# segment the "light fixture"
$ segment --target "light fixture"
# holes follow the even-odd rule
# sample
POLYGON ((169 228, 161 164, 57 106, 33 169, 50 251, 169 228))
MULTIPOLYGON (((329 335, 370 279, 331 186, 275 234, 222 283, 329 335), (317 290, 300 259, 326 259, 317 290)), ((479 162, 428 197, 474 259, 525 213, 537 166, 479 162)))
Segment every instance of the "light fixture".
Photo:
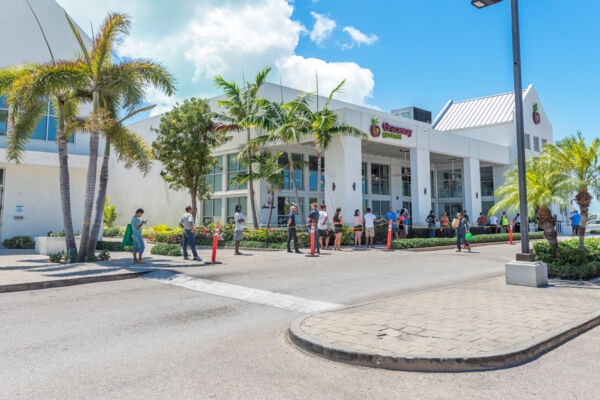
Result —
POLYGON ((478 199, 479 198, 478 193, 477 191, 476 193, 476 198, 478 199))
POLYGON ((424 188, 424 195, 427 195, 427 188, 424 188))
POLYGON ((354 181, 352 185, 354 191, 356 191, 356 184, 354 181))
POLYGON ((474 6, 480 9, 496 4, 502 1, 503 0, 472 0, 471 3, 474 6))
POLYGON ((335 183, 333 181, 332 186, 332 191, 335 191, 336 187, 335 183))

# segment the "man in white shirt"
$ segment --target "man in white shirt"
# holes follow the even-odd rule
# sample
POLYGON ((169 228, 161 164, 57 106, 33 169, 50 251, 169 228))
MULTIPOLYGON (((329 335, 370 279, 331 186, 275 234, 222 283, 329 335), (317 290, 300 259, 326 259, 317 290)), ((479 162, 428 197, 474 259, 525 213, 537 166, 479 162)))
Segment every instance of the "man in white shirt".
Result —
POLYGON ((366 241, 366 245, 368 249, 370 243, 370 248, 374 248, 373 244, 375 233, 375 223, 377 220, 376 216, 372 213, 370 208, 366 208, 367 213, 364 216, 365 225, 366 241))
POLYGON ((492 233, 497 233, 497 227, 498 221, 497 216, 493 215, 489 218, 488 222, 490 227, 492 227, 492 233))
POLYGON ((319 238, 319 243, 321 248, 328 249, 329 239, 329 235, 327 223, 328 221, 328 215, 326 211, 326 206, 322 204, 319 214, 319 218, 317 226, 319 238))
POLYGON ((242 209, 241 205, 236 205, 235 210, 236 211, 234 215, 235 227, 234 233, 235 247, 234 255, 239 255, 243 254, 239 252, 240 243, 243 239, 243 234, 244 226, 243 228, 244 218, 242 213, 242 209))
POLYGON ((190 206, 187 206, 183 215, 178 225, 183 229, 183 256, 186 261, 188 257, 187 247, 189 246, 193 255, 193 259, 196 261, 202 261, 199 257, 196 250, 195 243, 195 224, 194 217, 192 213, 194 209, 190 206))

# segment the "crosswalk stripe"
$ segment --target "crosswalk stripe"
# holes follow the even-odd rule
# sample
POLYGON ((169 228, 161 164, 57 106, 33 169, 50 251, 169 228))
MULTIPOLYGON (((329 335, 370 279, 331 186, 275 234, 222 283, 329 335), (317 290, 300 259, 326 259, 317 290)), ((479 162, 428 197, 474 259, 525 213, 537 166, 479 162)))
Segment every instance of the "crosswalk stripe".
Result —
POLYGON ((172 271, 154 271, 144 275, 143 278, 156 281, 162 283, 181 287, 201 292, 248 302, 260 304, 293 311, 305 313, 310 313, 328 310, 343 307, 343 305, 339 304, 303 298, 254 288, 199 278, 173 272, 172 271))

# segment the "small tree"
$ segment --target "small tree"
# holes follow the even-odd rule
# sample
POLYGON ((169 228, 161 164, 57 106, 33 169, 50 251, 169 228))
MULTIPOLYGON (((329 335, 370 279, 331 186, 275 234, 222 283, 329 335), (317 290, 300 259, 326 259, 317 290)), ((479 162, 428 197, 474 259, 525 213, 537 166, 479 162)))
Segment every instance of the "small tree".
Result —
POLYGON ((154 155, 162 164, 161 176, 169 185, 171 189, 179 191, 186 190, 190 195, 194 218, 197 212, 197 201, 209 198, 213 188, 204 181, 215 161, 212 152, 215 148, 227 141, 227 132, 238 127, 236 126, 218 124, 213 119, 214 114, 211 112, 208 100, 192 98, 184 100, 183 104, 177 103, 173 109, 163 115, 160 121, 159 129, 155 131, 158 135, 152 145, 154 155))
POLYGON ((104 206, 103 221, 108 228, 112 228, 114 223, 118 216, 118 214, 116 210, 116 206, 114 205, 109 204, 109 198, 107 195, 106 197, 104 206))

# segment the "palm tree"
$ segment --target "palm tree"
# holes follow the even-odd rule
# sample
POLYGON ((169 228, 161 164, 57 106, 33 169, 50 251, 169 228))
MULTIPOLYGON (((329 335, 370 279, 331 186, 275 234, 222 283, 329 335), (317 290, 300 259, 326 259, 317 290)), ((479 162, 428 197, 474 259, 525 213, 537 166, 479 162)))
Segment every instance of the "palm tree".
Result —
MULTIPOLYGON (((526 169, 527 196, 528 202, 528 216, 520 216, 525 222, 537 212, 539 225, 542 229, 545 237, 551 246, 558 247, 557 233, 555 229, 556 221, 550 209, 550 205, 556 205, 563 209, 568 205, 566 200, 569 190, 569 184, 567 176, 555 168, 547 155, 539 157, 534 157, 527 162, 526 169)), ((495 191, 495 196, 500 200, 489 210, 488 214, 492 215, 504 210, 519 212, 519 187, 518 168, 515 166, 505 174, 505 183, 495 191)))
POLYGON ((581 131, 578 131, 576 136, 572 136, 565 138, 554 144, 546 144, 545 151, 551 159, 553 164, 556 169, 567 176, 571 192, 576 192, 575 202, 580 206, 581 218, 579 232, 579 246, 581 250, 585 250, 584 241, 585 232, 589 211, 589 206, 592 200, 591 190, 596 196, 600 195, 600 139, 595 138, 588 147, 581 131))
MULTIPOLYGON (((218 101, 217 104, 225 108, 227 114, 218 114, 217 117, 228 124, 237 124, 239 130, 245 129, 247 143, 251 141, 251 126, 244 122, 258 113, 260 109, 256 102, 259 90, 265 82, 268 74, 272 68, 265 68, 256 75, 254 82, 245 82, 243 89, 238 86, 235 81, 228 82, 222 76, 216 76, 214 80, 217 87, 223 90, 227 98, 226 100, 218 101)), ((248 183, 253 222, 254 227, 258 229, 258 219, 255 201, 254 180, 249 178, 248 183)), ((250 151, 246 154, 249 175, 253 176, 253 167, 250 160, 255 151, 250 151)))
POLYGON ((331 91, 326 101, 323 109, 319 110, 318 80, 317 83, 317 92, 316 96, 317 104, 317 109, 314 113, 308 108, 299 103, 298 111, 302 118, 306 118, 310 124, 311 128, 311 132, 314 140, 317 153, 317 171, 318 175, 317 203, 321 205, 321 187, 322 167, 321 156, 336 136, 350 136, 362 139, 366 139, 367 135, 359 129, 345 124, 338 124, 338 115, 333 112, 328 108, 334 94, 341 91, 345 81, 344 79, 338 86, 331 91))
POLYGON ((269 214, 266 226, 267 230, 270 226, 274 204, 276 191, 284 184, 284 174, 285 167, 280 164, 279 160, 283 153, 281 152, 277 152, 272 154, 266 151, 251 156, 251 162, 257 165, 257 169, 251 176, 249 172, 241 172, 233 179, 237 183, 244 183, 250 180, 257 180, 264 179, 269 185, 267 193, 271 195, 270 208, 269 214))
MULTIPOLYGON (((88 52, 79 32, 67 14, 65 13, 68 22, 80 46, 85 61, 80 63, 80 68, 88 75, 86 84, 92 100, 92 110, 91 119, 97 119, 106 114, 106 110, 102 110, 102 102, 105 96, 122 96, 125 100, 124 107, 131 111, 136 109, 140 104, 143 98, 143 90, 146 85, 151 85, 160 89, 169 96, 175 92, 173 77, 167 73, 162 65, 147 59, 135 59, 113 64, 110 57, 115 43, 129 31, 130 21, 126 15, 117 13, 110 13, 106 18, 94 40, 91 52, 88 52)), ((90 250, 90 242, 93 210, 97 176, 97 164, 100 130, 94 128, 90 133, 89 158, 86 182, 86 188, 79 260, 83 261, 90 250)), ((102 205, 102 209, 105 196, 101 196, 96 206, 102 205)), ((106 174, 105 186, 108 178, 106 174)))

